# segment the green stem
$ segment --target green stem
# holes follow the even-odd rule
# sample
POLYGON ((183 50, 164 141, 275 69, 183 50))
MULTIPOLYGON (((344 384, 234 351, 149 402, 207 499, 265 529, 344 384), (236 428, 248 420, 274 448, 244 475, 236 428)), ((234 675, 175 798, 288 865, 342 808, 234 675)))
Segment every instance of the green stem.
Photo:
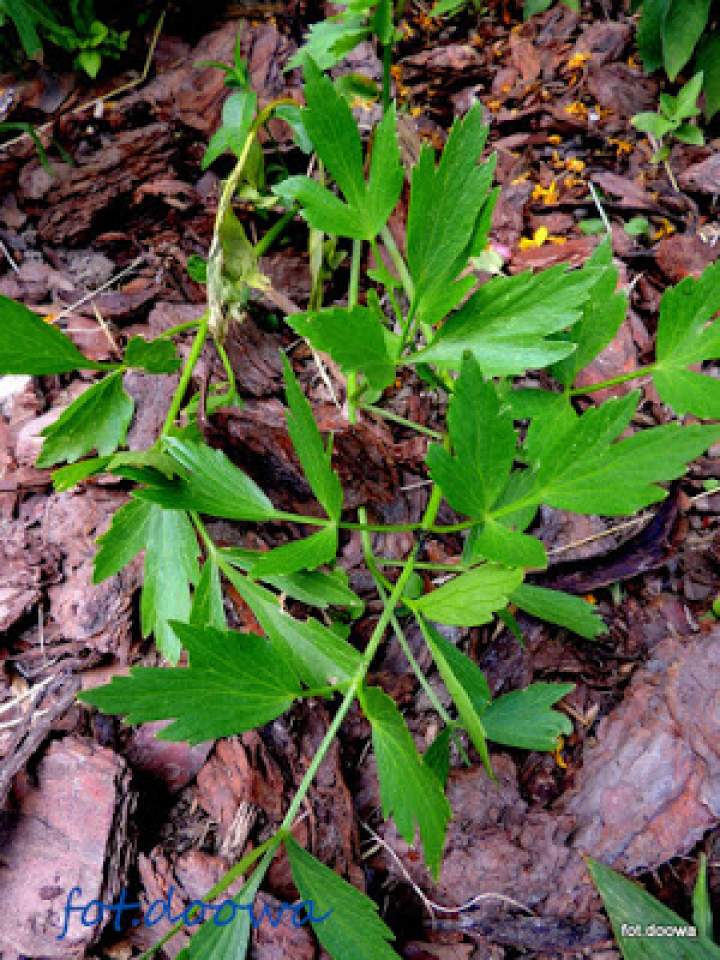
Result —
MULTIPOLYGON (((461 564, 422 562, 418 561, 414 567, 419 570, 426 570, 434 572, 462 573, 472 569, 469 565, 461 564)), ((375 557, 376 564, 381 567, 398 567, 403 565, 404 561, 397 558, 381 557, 375 557)))
POLYGON ((198 327, 202 320, 202 318, 197 318, 192 320, 181 323, 169 328, 161 333, 158 337, 158 339, 167 339, 187 331, 198 327))
POLYGON ((274 223, 254 246, 254 253, 259 258, 265 254, 275 240, 283 231, 289 222, 293 221, 298 209, 294 207, 286 212, 274 223))
MULTIPOLYGON (((355 239, 352 245, 352 254, 348 295, 348 309, 352 310, 357 304, 359 291, 359 281, 362 247, 362 241, 355 239)), ((357 375, 354 371, 348 374, 346 392, 347 390, 348 419, 349 423, 354 424, 356 419, 355 396, 357 392, 357 375)))
POLYGON ((408 428, 439 441, 443 440, 443 434, 439 432, 386 410, 373 404, 361 404, 362 409, 388 420, 408 428))
POLYGON ((172 428, 180 410, 186 392, 190 384, 193 372, 202 351, 208 332, 208 316, 206 312, 200 320, 197 332, 180 378, 178 386, 174 394, 160 436, 166 436, 172 428))
POLYGON ((582 396, 593 393, 651 374, 656 370, 656 365, 646 365, 628 373, 622 374, 604 381, 573 389, 568 391, 569 397, 582 396))
POLYGON ((404 260, 395 242, 389 227, 386 225, 381 232, 381 237, 389 255, 397 271, 404 290, 410 302, 412 302, 414 295, 414 284, 404 260))
POLYGON ((216 347, 222 363, 228 382, 228 387, 224 398, 229 402, 235 396, 236 390, 236 381, 233 369, 226 351, 222 343, 217 342, 216 347))

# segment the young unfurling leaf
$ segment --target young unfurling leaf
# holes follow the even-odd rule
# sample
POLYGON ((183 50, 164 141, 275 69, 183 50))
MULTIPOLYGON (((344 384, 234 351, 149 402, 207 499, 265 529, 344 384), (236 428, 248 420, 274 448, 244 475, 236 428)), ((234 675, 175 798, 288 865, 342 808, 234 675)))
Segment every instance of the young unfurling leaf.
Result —
POLYGON ((283 353, 283 369, 288 407, 286 414, 288 429, 294 447, 313 492, 326 511, 329 517, 335 520, 339 519, 342 510, 343 492, 339 479, 332 469, 330 451, 325 449, 309 403, 302 392, 287 358, 283 353))
POLYGON ((720 418, 720 380, 688 369, 692 365, 720 358, 720 322, 708 323, 720 309, 720 262, 707 268, 699 279, 687 277, 676 286, 667 290, 661 299, 653 380, 662 400, 679 413, 690 412, 702 418, 720 418))
POLYGON ((426 862, 435 878, 439 874, 446 829, 451 816, 451 811, 436 774, 423 763, 405 723, 391 698, 377 687, 366 687, 360 694, 362 708, 371 724, 373 746, 377 763, 384 817, 394 816, 399 832, 409 844, 414 842, 416 826, 419 830, 426 862))
POLYGON ((79 698, 107 713, 123 715, 130 724, 169 719, 175 721, 160 732, 158 738, 168 740, 186 740, 193 744, 250 730, 269 722, 286 711, 302 691, 295 675, 264 638, 206 627, 202 628, 174 622, 173 627, 189 655, 190 667, 172 668, 133 667, 128 677, 114 677, 110 684, 83 692, 79 698))
POLYGON ((37 462, 39 467, 47 467, 63 461, 73 463, 95 449, 102 457, 112 454, 124 440, 134 411, 134 402, 123 388, 122 374, 119 370, 89 387, 67 408, 55 422, 43 430, 44 443, 37 462))
POLYGON ((463 573, 436 589, 412 602, 412 607, 430 620, 446 625, 473 626, 489 622, 495 612, 505 607, 512 592, 522 582, 523 574, 522 570, 488 564, 470 571, 463 573))
POLYGON ((389 110, 376 129, 372 149, 369 178, 366 183, 363 170, 362 146, 358 129, 347 102, 311 60, 307 59, 304 64, 306 109, 302 111, 302 121, 317 153, 336 182, 345 199, 344 203, 326 188, 316 181, 304 176, 289 177, 274 190, 284 199, 298 202, 306 219, 314 228, 336 235, 371 241, 379 234, 398 200, 403 181, 403 175, 397 139, 394 108, 389 110))
POLYGON ((398 960, 398 955, 387 943, 394 938, 392 932, 380 919, 376 904, 301 847, 289 834, 284 842, 290 864, 293 880, 304 900, 313 902, 315 917, 328 917, 322 922, 316 923, 313 929, 322 945, 332 957, 344 960, 398 960))
POLYGON ((102 369, 103 365, 90 360, 83 355, 66 335, 23 305, 4 296, 0 296, 0 374, 21 374, 42 375, 84 370, 102 369))

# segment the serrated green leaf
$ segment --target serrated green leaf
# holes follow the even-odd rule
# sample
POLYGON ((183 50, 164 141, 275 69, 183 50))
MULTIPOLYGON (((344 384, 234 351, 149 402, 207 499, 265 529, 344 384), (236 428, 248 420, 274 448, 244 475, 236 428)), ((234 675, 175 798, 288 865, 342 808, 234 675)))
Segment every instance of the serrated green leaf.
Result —
POLYGON ((315 916, 328 916, 324 921, 315 925, 313 929, 319 941, 332 957, 344 960, 398 960, 398 955, 389 945, 388 941, 393 939, 393 933, 381 920, 375 903, 298 845, 290 835, 284 841, 294 882, 305 901, 313 901, 315 916))
POLYGON ((544 569, 547 565, 547 555, 543 543, 535 537, 510 528, 491 517, 481 526, 473 527, 468 536, 463 554, 464 563, 474 563, 481 559, 512 567, 522 567, 528 569, 544 569))
POLYGON ((305 39, 305 43, 288 62, 287 69, 303 67, 308 57, 322 70, 327 70, 334 66, 347 56, 358 44, 369 37, 371 32, 364 17, 341 13, 311 25, 305 39))
POLYGON ((313 618, 302 621, 293 617, 282 608, 277 597, 269 591, 248 579, 227 569, 226 574, 237 591, 251 609, 275 650, 277 655, 292 665, 300 678, 310 687, 321 687, 351 678, 358 670, 361 660, 360 654, 348 643, 313 618))
POLYGON ((164 449, 182 469, 185 475, 174 481, 162 481, 158 479, 156 485, 138 489, 133 493, 137 498, 159 504, 170 510, 189 510, 229 519, 261 521, 271 519, 277 514, 271 502, 250 477, 234 465, 222 451, 216 450, 200 442, 169 437, 164 439, 164 449))
POLYGON ((666 290, 661 299, 653 379, 661 399, 679 413, 691 412, 703 418, 720 418, 720 381, 687 369, 691 365, 720 358, 720 322, 708 323, 720 309, 720 261, 706 268, 700 278, 687 277, 674 287, 666 290))
POLYGON ((254 579, 264 580, 273 576, 286 576, 304 570, 314 570, 318 567, 335 559, 338 543, 338 528, 333 524, 326 527, 308 537, 290 542, 267 552, 258 554, 249 569, 250 576, 254 579))
POLYGON ((346 375, 355 372, 363 373, 372 387, 377 390, 383 390, 392 382, 395 372, 395 365, 389 351, 386 330, 378 310, 371 306, 356 305, 352 308, 328 308, 303 314, 290 314, 285 321, 299 335, 305 337, 315 349, 329 354, 346 375))
POLYGON ((56 328, 23 305, 4 296, 0 296, 0 374, 19 374, 42 375, 84 370, 102 369, 102 365, 88 359, 77 349, 71 340, 56 328))
POLYGON ((368 183, 364 178, 362 148, 359 132, 349 106, 328 77, 324 76, 310 59, 306 58, 304 65, 306 109, 302 110, 302 123, 316 151, 340 189, 345 199, 344 203, 316 181, 306 177, 290 177, 273 190, 286 201, 291 198, 301 204, 303 215, 314 228, 333 234, 371 241, 383 228, 399 197, 404 175, 400 161, 394 107, 387 112, 375 131, 368 183))
POLYGON ((301 390, 287 357, 283 354, 283 371, 288 409, 286 415, 288 430, 297 455, 312 490, 330 518, 337 521, 342 513, 343 491, 338 475, 332 470, 330 452, 325 447, 313 415, 311 406, 301 390))
POLYGON ((412 172, 407 247, 408 264, 415 290, 413 305, 417 316, 425 322, 434 323, 455 307, 474 284, 474 278, 457 279, 467 262, 479 218, 489 197, 495 163, 494 159, 482 165, 477 165, 487 140, 488 128, 482 121, 482 108, 478 103, 462 118, 455 121, 437 167, 433 150, 425 145, 421 150, 419 159, 412 172))
POLYGON ((104 470, 112 460, 111 456, 97 457, 88 459, 56 469, 52 473, 53 486, 56 492, 62 492, 72 488, 82 481, 104 470))
POLYGON ((176 632, 169 626, 169 621, 179 619, 185 621, 189 619, 191 608, 190 585, 196 583, 199 575, 198 564, 199 548, 193 527, 186 514, 175 510, 165 510, 153 504, 148 520, 144 564, 144 580, 141 598, 141 616, 143 637, 153 633, 159 650, 168 661, 176 663, 182 651, 176 632))
POLYGON ((445 727, 435 738, 423 756, 423 762, 437 777, 443 789, 446 789, 450 766, 450 742, 452 731, 452 727, 445 727))
POLYGON ((597 248, 587 263, 598 267, 599 271, 597 279, 584 306, 581 319, 573 328, 569 337, 578 346, 575 351, 553 367, 552 374, 565 386, 571 385, 578 373, 582 370, 612 341, 624 319, 627 311, 627 295, 623 292, 617 292, 618 271, 612 262, 612 246, 607 240, 597 248))
POLYGON ((150 503, 132 500, 118 509, 113 516, 111 524, 107 532, 98 538, 98 550, 94 559, 93 582, 97 584, 116 574, 136 557, 146 546, 150 521, 154 508, 150 503))
POLYGON ((174 345, 170 339, 156 339, 152 341, 146 341, 143 337, 135 336, 128 342, 125 353, 124 362, 127 366, 142 369, 154 374, 171 373, 177 370, 181 364, 174 345))
POLYGON ((473 354, 466 353, 463 358, 461 368, 449 406, 448 419, 449 435, 453 450, 453 455, 438 444, 429 447, 426 459, 432 479, 440 486, 447 501, 457 512, 476 518, 484 518, 506 485, 514 459, 517 439, 509 406, 502 406, 493 384, 485 382, 473 354))
MULTIPOLYGON (((639 394, 635 391, 621 398, 613 398, 599 407, 592 408, 562 429, 553 421, 547 429, 551 435, 541 444, 535 469, 523 474, 522 495, 517 505, 545 503, 554 507, 587 514, 628 515, 665 497, 666 491, 656 483, 677 478, 684 473, 688 462, 696 458, 720 437, 720 427, 670 424, 644 430, 616 443, 611 442, 626 429, 636 408, 639 394)), ((496 512, 509 513, 511 509, 507 506, 496 512)))
POLYGON ((47 467, 63 461, 73 463, 95 449, 100 456, 110 456, 124 440, 134 412, 134 401, 123 389, 122 374, 119 370, 91 386, 66 408, 57 420, 42 431, 44 442, 36 464, 41 467, 47 467))
POLYGON ((590 603, 578 597, 572 596, 561 591, 544 588, 529 584, 521 584, 511 595, 511 601, 523 611, 535 617, 566 628, 588 639, 593 639, 607 631, 604 621, 590 603))
POLYGON ((669 0, 662 24, 662 45, 664 66, 670 80, 674 80, 690 60, 697 44, 708 22, 711 0, 669 0))
POLYGON ((409 356, 408 363, 434 363, 442 368, 459 369, 465 351, 472 352, 484 376, 500 376, 521 374, 532 368, 542 368, 563 359, 575 350, 575 344, 546 337, 576 323, 598 277, 598 270, 594 267, 568 271, 562 264, 533 275, 528 272, 509 277, 503 276, 494 277, 478 289, 466 303, 446 321, 429 347, 409 356))
POLYGON ((193 596, 190 617, 190 624, 199 627, 208 626, 222 630, 226 629, 227 625, 224 607, 221 581, 219 568, 214 558, 210 555, 204 564, 193 596))
POLYGON ((574 689, 574 684, 534 683, 524 689, 511 692, 494 699, 481 716, 489 740, 502 744, 529 750, 552 751, 556 749, 560 735, 569 735, 572 731, 572 723, 566 715, 552 709, 553 705, 574 689))
POLYGON ((481 716, 491 700, 491 693, 484 675, 474 662, 443 637, 441 633, 421 620, 420 622, 423 635, 430 649, 439 672, 456 706, 462 725, 466 729, 488 772, 492 774, 486 739, 486 733, 481 716))
POLYGON ((380 791, 384 818, 393 817, 399 832, 408 843, 414 843, 416 826, 419 830, 426 862, 435 879, 439 875, 446 830, 452 813, 437 776, 423 762, 401 715, 391 698, 377 687, 365 687, 360 694, 362 708, 371 725, 373 747, 377 762, 380 791))
MULTIPOLYGON (((232 921, 225 923, 207 919, 194 934, 188 946, 177 955, 176 960, 245 960, 250 941, 251 927, 251 917, 248 909, 240 909, 239 914, 234 914, 232 921)), ((243 885, 239 893, 231 899, 234 904, 245 905, 253 901, 256 896, 264 875, 264 871, 256 869, 243 885)), ((219 913, 223 903, 217 905, 219 909, 215 915, 224 921, 226 916, 219 913)))
POLYGON ((223 105, 221 125, 211 138, 201 163, 202 169, 206 169, 225 152, 232 152, 237 158, 241 155, 251 128, 257 107, 257 94, 251 90, 242 90, 230 95, 223 105))
POLYGON ((720 960, 720 948, 705 938, 688 935, 688 922, 650 895, 637 883, 626 879, 610 868, 588 857, 585 864, 602 898, 618 944, 625 960, 680 960, 720 960), (642 932, 652 925, 681 928, 686 932, 687 938, 675 935, 669 942, 667 937, 634 936, 636 926, 640 926, 642 932), (623 933, 623 927, 632 927, 633 935, 623 933))
POLYGON ((236 734, 262 726, 284 713, 302 692, 296 678, 283 659, 277 657, 271 645, 262 637, 183 624, 173 621, 173 628, 178 634, 177 646, 183 645, 189 651, 190 665, 185 668, 131 668, 129 677, 114 677, 110 684, 83 692, 79 698, 105 712, 125 717, 129 724, 169 719, 175 721, 158 733, 159 740, 186 740, 191 744, 236 734))
POLYGON ((412 603, 413 608, 429 619, 442 624, 464 626, 474 626, 489 622, 496 611, 505 607, 512 592, 522 582, 523 576, 522 570, 488 564, 458 576, 412 603))

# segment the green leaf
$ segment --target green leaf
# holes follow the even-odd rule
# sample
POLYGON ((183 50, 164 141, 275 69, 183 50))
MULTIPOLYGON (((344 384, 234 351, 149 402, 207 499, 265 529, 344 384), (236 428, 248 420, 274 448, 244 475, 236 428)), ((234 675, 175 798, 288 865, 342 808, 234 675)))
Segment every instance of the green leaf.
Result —
POLYGON ((97 707, 104 712, 124 716, 130 724, 169 719, 175 721, 158 733, 158 739, 195 743, 236 734, 264 725, 284 713, 301 694, 301 687, 283 659, 277 657, 271 645, 262 637, 173 622, 173 628, 189 653, 190 665, 186 668, 132 668, 129 677, 114 677, 110 684, 83 692, 80 699, 97 707))
POLYGON ((705 142, 705 138, 702 130, 694 124, 690 123, 683 123, 674 131, 673 136, 681 142, 697 146, 702 146, 705 142))
POLYGON ((64 334, 20 303, 0 295, 0 374, 19 374, 42 375, 82 370, 102 369, 102 366, 86 358, 64 334))
POLYGON ((537 538, 512 529, 491 517, 481 526, 473 527, 468 536, 463 554, 464 563, 475 563, 482 558, 505 566, 538 569, 544 569, 547 565, 547 555, 543 543, 537 538))
POLYGON ((574 689, 574 684, 533 683, 525 689, 513 691, 494 699, 481 716, 489 740, 502 744, 528 750, 552 751, 557 749, 559 736, 572 733, 572 723, 566 715, 552 709, 553 705, 574 689))
POLYGON ((292 314, 286 317, 286 322, 297 334, 306 338, 315 349, 329 354, 346 374, 358 372, 365 374, 371 387, 377 390, 384 390, 394 379, 395 365, 388 348, 387 332, 381 315, 374 305, 366 306, 357 305, 352 308, 325 308, 321 310, 302 314, 292 314))
POLYGON ((59 468, 52 472, 53 485, 56 492, 62 492, 72 488, 82 481, 104 470, 112 460, 112 456, 104 456, 87 459, 59 468))
POLYGON ((222 112, 222 123, 211 139, 202 160, 202 170, 206 169, 225 152, 232 152, 237 158, 241 155, 251 129, 257 107, 257 94, 251 90, 243 90, 232 94, 225 101, 222 112))
POLYGON ((691 412, 702 418, 720 418, 720 381, 687 369, 690 365, 720 358, 720 323, 708 323, 720 309, 720 261, 706 268, 700 278, 687 277, 674 287, 666 290, 661 300, 656 349, 656 361, 653 379, 661 399, 679 413, 691 412))
POLYGON ((287 357, 283 354, 283 370, 288 408, 286 415, 288 430, 294 447, 308 481, 315 495, 331 519, 338 520, 342 512, 343 498, 343 490, 337 474, 332 470, 330 449, 326 450, 312 412, 312 408, 303 393, 293 372, 287 357))
POLYGON ((521 584, 511 595, 511 602, 530 615, 566 628, 588 639, 593 639, 607 631, 604 621, 590 603, 578 597, 572 596, 561 591, 544 588, 529 584, 521 584))
POLYGON ((450 743, 452 732, 452 727, 445 727, 435 738, 423 756, 423 762, 437 777, 443 789, 446 789, 450 766, 450 743))
POLYGON ((123 389, 122 372, 118 371, 91 386, 66 408, 57 420, 41 432, 45 439, 37 463, 39 467, 47 467, 63 461, 73 463, 93 450, 102 456, 110 456, 124 440, 134 411, 134 402, 123 389))
POLYGON ((294 882, 304 900, 313 902, 315 917, 329 915, 324 921, 316 924, 313 929, 319 941, 332 957, 344 960, 398 960, 398 956, 388 943, 393 937, 393 933, 382 921, 378 915, 377 905, 298 845, 289 834, 284 841, 294 882))
POLYGON ((630 236, 636 237, 649 235, 651 228, 650 223, 646 217, 642 216, 637 216, 630 219, 624 226, 625 232, 630 236))
MULTIPOLYGON (((265 581, 284 594, 307 605, 325 609, 331 606, 350 607, 357 616, 364 606, 363 601, 347 586, 347 574, 339 568, 329 573, 318 571, 304 571, 284 576, 269 575, 265 581)), ((238 548, 224 548, 221 553, 234 565, 245 571, 250 569, 256 558, 256 552, 238 548)))
MULTIPOLYGON (((676 478, 684 473, 688 462, 696 458, 720 437, 720 426, 684 426, 674 423, 644 430, 620 442, 612 443, 628 426, 637 405, 639 393, 634 391, 624 397, 609 400, 599 407, 594 407, 563 427, 554 421, 544 428, 546 432, 536 468, 523 475, 524 489, 518 505, 540 503, 581 513, 610 515, 629 515, 665 497, 667 492, 655 484, 676 478)), ((505 506, 502 512, 510 512, 510 506, 505 506)))
POLYGON ((523 574, 521 570, 489 564, 464 573, 412 603, 414 609, 433 621, 448 625, 473 626, 491 621, 494 612, 505 607, 512 592, 522 582, 523 574))
POLYGON ((710 11, 711 0, 669 0, 662 26, 662 43, 664 66, 670 80, 675 80, 680 72, 690 60, 701 36, 707 25, 710 11))
POLYGON ((716 32, 703 37, 696 54, 696 65, 704 74, 703 90, 705 98, 704 107, 704 119, 709 123, 720 110, 720 34, 716 32))
POLYGON ((126 348, 124 360, 125 364, 131 367, 143 369, 152 374, 171 373, 177 370, 181 364, 174 345, 170 339, 156 339, 152 341, 146 341, 143 337, 135 336, 129 340, 126 348))
POLYGON ((304 44, 288 62, 286 69, 303 67, 309 58, 322 70, 328 70, 339 62, 360 43, 369 37, 371 32, 365 18, 342 13, 311 25, 304 44))
POLYGON ((414 843, 416 826, 419 830, 426 863, 436 880, 439 874, 447 825, 451 817, 451 811, 436 774, 424 764, 401 715, 391 698, 377 687, 365 687, 360 694, 362 708, 371 725, 374 752, 376 757, 383 813, 384 818, 393 817, 399 832, 408 843, 414 843))
POLYGON ((588 266, 596 266, 599 272, 589 298, 584 304, 581 319, 572 329, 570 337, 577 345, 576 351, 554 366, 551 373, 565 386, 570 386, 579 372, 585 368, 613 339, 626 315, 628 302, 626 292, 617 292, 618 272, 612 261, 612 246, 608 240, 597 248, 588 262, 588 266))
POLYGON ((697 105, 697 101, 702 91, 704 77, 702 71, 695 74, 687 83, 682 86, 676 98, 676 105, 675 116, 680 119, 690 119, 699 115, 700 111, 697 105))
POLYGON ((199 627, 208 626, 223 630, 227 627, 219 568, 213 557, 209 556, 203 566, 193 597, 189 623, 199 627))
POLYGON ((277 514, 271 502, 253 480, 231 462, 223 452, 196 441, 185 441, 172 437, 163 439, 164 449, 182 469, 185 475, 177 480, 164 483, 159 480, 156 486, 150 486, 136 490, 133 496, 159 504, 170 510, 189 510, 230 519, 259 521, 271 519, 277 514))
POLYGON ((191 612, 190 584, 196 584, 199 575, 198 562, 199 549, 193 526, 185 513, 153 506, 148 520, 144 568, 144 580, 141 598, 141 616, 143 637, 153 633, 160 652, 172 663, 176 663, 180 656, 181 648, 176 632, 169 625, 170 620, 188 620, 191 612))
POLYGON ((106 533, 99 537, 97 542, 99 547, 94 560, 93 582, 97 584, 116 574, 134 559, 146 546, 150 521, 154 509, 151 504, 136 500, 132 500, 115 511, 110 526, 106 533))
POLYGON ((455 121, 437 167, 434 151, 426 145, 422 147, 418 161, 412 171, 408 226, 407 250, 408 264, 415 288, 414 307, 418 318, 429 323, 436 322, 454 308, 475 283, 474 277, 456 280, 466 265, 478 220, 489 197, 495 165, 494 159, 483 165, 477 165, 487 140, 488 128, 482 121, 482 107, 477 103, 464 117, 455 121))
POLYGON ((577 322, 598 278, 598 268, 592 267, 569 271, 561 264, 534 275, 528 272, 509 277, 497 276, 488 281, 444 324, 430 346, 407 358, 410 363, 433 363, 443 368, 458 369, 465 351, 471 351, 485 377, 522 374, 529 369, 547 366, 569 355, 576 348, 573 343, 544 338, 577 322))
POLYGON ((293 541, 264 553, 256 554, 256 558, 249 569, 250 576, 254 579, 264 580, 273 576, 284 576, 305 570, 312 570, 335 559, 338 543, 338 529, 333 523, 307 538, 293 541))
POLYGON ((491 695, 485 676, 475 663, 453 645, 435 629, 421 620, 420 623, 423 635, 430 649, 439 672, 457 708, 461 723, 468 733, 473 744, 480 755, 487 770, 492 773, 486 739, 486 731, 480 716, 490 703, 491 695))
POLYGON ((290 177, 274 191, 285 200, 292 198, 301 204, 303 215, 314 228, 333 234, 371 241, 382 230, 399 197, 404 177, 400 159, 394 107, 387 112, 375 132, 368 183, 364 179, 362 149, 359 131, 349 106, 330 79, 323 75, 309 58, 304 62, 306 109, 302 111, 302 121, 318 155, 333 177, 345 198, 345 204, 316 181, 306 177, 290 177))
POLYGON ((675 124, 659 113, 647 112, 643 112, 635 115, 631 118, 632 125, 639 131, 653 136, 656 140, 661 141, 666 134, 673 129, 675 124))
POLYGON ((639 52, 646 72, 652 73, 663 65, 663 51, 662 32, 663 24, 670 0, 642 0, 642 9, 636 37, 639 52))
POLYGON ((433 480, 440 486, 447 501, 457 512, 480 519, 485 516, 505 487, 513 464, 517 439, 510 410, 506 405, 502 407, 493 384, 484 382, 479 366, 472 354, 466 353, 462 358, 461 370, 449 405, 448 420, 449 435, 453 450, 452 455, 440 445, 430 445, 426 459, 433 480))
POLYGON ((699 859, 698 872, 692 896, 693 914, 693 921, 698 930, 699 936, 709 940, 713 940, 713 916, 709 890, 707 868, 707 854, 701 853, 699 859))
MULTIPOLYGON (((187 947, 177 955, 176 960, 245 960, 250 939, 251 929, 251 917, 248 909, 239 909, 239 916, 236 912, 231 923, 223 923, 227 915, 222 914, 218 923, 214 922, 214 918, 206 920, 193 936, 187 947)), ((253 902, 264 877, 264 871, 256 868, 243 885, 239 893, 230 900, 240 906, 253 902)), ((215 916, 221 914, 219 909, 215 916)))
POLYGON ((638 883, 627 880, 618 873, 597 861, 587 857, 586 866, 602 898, 618 944, 625 960, 677 960, 720 960, 720 949, 708 939, 690 936, 688 922, 646 892, 638 883), (653 937, 634 935, 637 927, 641 928, 641 933, 652 925, 682 929, 688 938, 681 935, 672 936, 670 948, 667 936, 653 937), (623 935, 623 927, 631 927, 633 935, 623 935))
POLYGON ((321 687, 352 678, 361 664, 361 656, 351 645, 313 618, 302 621, 293 617, 282 608, 277 597, 268 590, 246 578, 227 569, 226 574, 237 591, 250 608, 265 632, 278 657, 291 664, 304 683, 311 687, 321 687))

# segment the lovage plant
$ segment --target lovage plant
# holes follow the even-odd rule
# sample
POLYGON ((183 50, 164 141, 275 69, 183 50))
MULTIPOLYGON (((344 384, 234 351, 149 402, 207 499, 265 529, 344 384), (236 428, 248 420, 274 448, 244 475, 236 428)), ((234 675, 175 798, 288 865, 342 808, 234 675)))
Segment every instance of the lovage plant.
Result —
MULTIPOLYGON (((297 844, 292 829, 312 781, 354 703, 370 723, 383 809, 409 843, 419 839, 430 872, 439 875, 450 809, 445 793, 452 747, 492 771, 491 743, 549 752, 572 726, 555 706, 573 686, 543 682, 494 698, 479 666, 442 633, 443 624, 474 628, 499 617, 516 630, 516 608, 592 640, 605 629, 600 616, 585 600, 532 584, 531 574, 547 566, 546 551, 533 526, 541 504, 585 514, 626 517, 666 496, 662 483, 681 476, 689 463, 720 438, 720 426, 695 422, 720 417, 720 382, 700 367, 720 356, 720 264, 666 292, 661 302, 655 362, 609 382, 652 376, 662 402, 691 419, 643 429, 633 423, 641 394, 636 390, 596 405, 580 399, 609 385, 576 386, 578 375, 616 335, 628 307, 608 245, 602 245, 580 270, 556 266, 537 274, 499 275, 481 284, 468 264, 486 248, 494 201, 494 157, 483 159, 487 135, 478 106, 454 123, 440 158, 426 145, 411 170, 405 234, 398 244, 387 226, 405 185, 392 105, 364 148, 351 108, 311 59, 305 61, 305 107, 292 119, 317 154, 316 177, 292 176, 273 186, 283 222, 300 211, 311 232, 350 246, 348 303, 287 315, 287 324, 346 375, 348 418, 387 417, 427 437, 428 497, 422 515, 405 524, 377 524, 372 501, 351 513, 333 463, 332 438, 322 436, 290 362, 283 357, 287 430, 322 515, 299 515, 280 510, 247 473, 204 440, 197 414, 235 401, 233 375, 222 344, 228 324, 244 316, 249 286, 266 287, 257 259, 268 240, 252 246, 231 207, 261 125, 283 105, 272 104, 255 117, 255 100, 242 100, 243 144, 227 139, 238 160, 221 196, 207 267, 207 310, 194 325, 185 324, 150 342, 134 336, 118 364, 92 363, 63 334, 18 303, 0 300, 0 370, 41 375, 92 369, 104 374, 47 429, 40 459, 61 489, 103 471, 135 485, 98 545, 95 580, 111 577, 143 550, 142 633, 154 636, 168 667, 140 667, 82 695, 82 701, 133 722, 170 721, 159 736, 194 743, 250 730, 281 716, 300 700, 323 698, 333 717, 277 832, 235 865, 207 897, 214 898, 244 876, 238 903, 254 897, 276 852, 285 847, 300 895, 331 916, 314 931, 329 954, 339 960, 381 960, 397 956, 373 902, 297 844), (367 677, 387 633, 392 630, 442 723, 431 748, 422 755, 393 700, 367 677), (164 375, 180 368, 172 338, 195 327, 194 339, 159 438, 142 453, 121 449, 134 408, 122 379, 130 367, 164 375), (363 608, 337 561, 338 545, 347 530, 359 530, 382 610, 364 647, 311 614, 300 618, 287 611, 285 597, 321 611, 345 610, 350 620, 363 608), (206 517, 263 525, 300 524, 308 535, 265 552, 221 546, 211 537, 206 517), (448 417, 440 431, 403 419, 386 406, 399 372, 408 368, 433 389, 448 417), (405 639, 407 623, 416 621, 452 701, 449 709, 442 704, 405 639), (192 371, 211 338, 228 377, 200 399, 192 394, 192 371), (227 629, 223 586, 230 585, 251 609, 264 633, 260 637, 227 629), (463 553, 452 563, 435 563, 425 555, 426 536, 463 535, 463 553), (399 531, 415 533, 415 543, 403 556, 377 556, 369 534, 399 531), (545 388, 528 388, 516 379, 540 370, 545 388), (437 521, 442 503, 456 515, 451 524, 437 521), (417 570, 423 570, 431 589, 418 588, 417 570), (375 265, 362 274, 368 252, 375 265)), ((246 915, 224 928, 205 922, 183 953, 185 960, 244 957, 251 929, 246 915)))

